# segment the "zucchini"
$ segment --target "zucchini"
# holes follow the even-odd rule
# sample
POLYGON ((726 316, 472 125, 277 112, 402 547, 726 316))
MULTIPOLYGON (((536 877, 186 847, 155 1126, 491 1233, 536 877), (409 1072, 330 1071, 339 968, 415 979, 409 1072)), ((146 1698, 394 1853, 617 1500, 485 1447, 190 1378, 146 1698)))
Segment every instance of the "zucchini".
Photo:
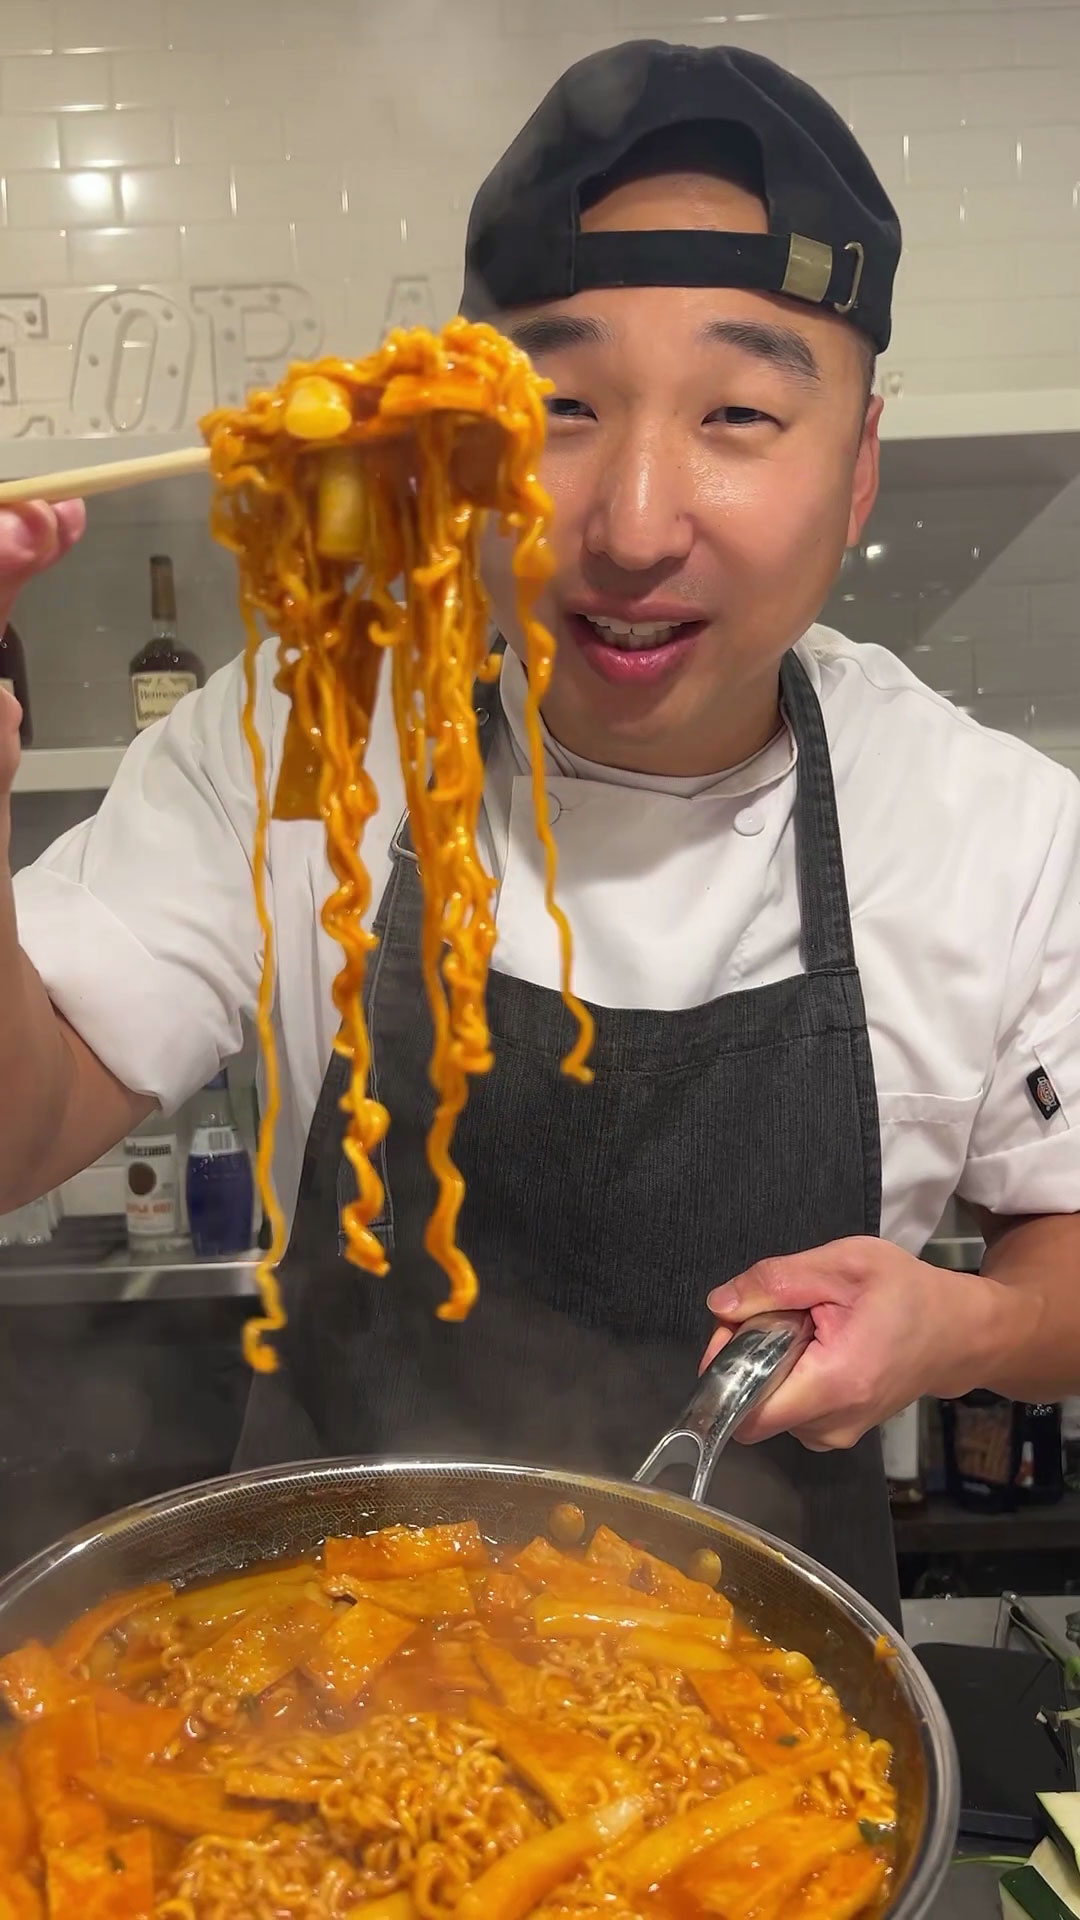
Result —
POLYGON ((999 1888, 1002 1920, 1076 1920, 1080 1915, 1080 1874, 1071 1860, 1064 1859, 1051 1840, 1043 1840, 1025 1865, 1003 1874, 999 1888))
POLYGON ((1036 1796, 1050 1826, 1052 1834, 1066 1857, 1080 1868, 1080 1792, 1044 1792, 1036 1796))

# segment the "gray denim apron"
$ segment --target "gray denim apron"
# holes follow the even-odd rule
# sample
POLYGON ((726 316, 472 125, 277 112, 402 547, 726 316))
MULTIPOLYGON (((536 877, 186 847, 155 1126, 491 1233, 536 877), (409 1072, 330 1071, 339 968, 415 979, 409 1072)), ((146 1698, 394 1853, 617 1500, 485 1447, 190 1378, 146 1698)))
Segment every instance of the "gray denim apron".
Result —
MULTIPOLYGON (((281 1271, 290 1323, 279 1341, 280 1371, 255 1378, 235 1465, 239 1468, 326 1455, 416 1454, 529 1461, 630 1476, 687 1400, 712 1327, 707 1292, 757 1261, 880 1229, 880 1147, 873 1067, 853 943, 828 745, 819 703, 800 661, 789 653, 781 677, 784 705, 798 748, 795 824, 804 974, 677 1012, 596 1008, 595 1083, 585 1088, 559 1071, 572 1027, 558 993, 493 971, 487 993, 496 1065, 472 1084, 453 1150, 467 1184, 459 1235, 480 1276, 479 1302, 463 1325, 434 1318, 447 1281, 422 1248, 434 1190, 423 1147, 435 1104, 427 1073, 432 1033, 418 962, 422 897, 414 855, 401 842, 374 925, 380 942, 369 976, 366 1007, 373 1052, 372 1088, 394 1117, 379 1160, 388 1198, 377 1229, 392 1261, 387 1278, 368 1277, 341 1259, 339 1217, 353 1177, 339 1150, 346 1062, 333 1055, 309 1134, 292 1238, 281 1271)), ((709 1503, 767 1528, 818 1557, 899 1622, 896 1563, 877 1431, 849 1451, 810 1452, 788 1435, 755 1447, 730 1446, 712 1482, 709 1503)))

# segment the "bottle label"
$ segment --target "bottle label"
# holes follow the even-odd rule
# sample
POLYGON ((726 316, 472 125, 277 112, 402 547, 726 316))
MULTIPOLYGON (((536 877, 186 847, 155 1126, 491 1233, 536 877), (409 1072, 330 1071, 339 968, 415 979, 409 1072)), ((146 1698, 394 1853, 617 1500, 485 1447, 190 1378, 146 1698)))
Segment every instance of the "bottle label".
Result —
POLYGON ((123 1150, 126 1163, 126 1212, 128 1233, 134 1237, 165 1239, 178 1233, 179 1225, 177 1167, 178 1151, 175 1136, 146 1136, 125 1141, 123 1150))
POLYGON ((214 1158, 244 1152, 243 1143, 237 1130, 230 1126, 197 1127, 193 1133, 190 1150, 191 1158, 214 1158))
POLYGON ((136 730, 140 732, 158 720, 167 717, 186 694, 197 689, 197 680, 194 674, 186 672, 157 672, 135 673, 131 676, 136 730))
POLYGON ((963 1481, 983 1482, 995 1486, 1008 1486, 1012 1475, 1013 1415, 1011 1403, 999 1398, 994 1404, 973 1406, 958 1401, 955 1410, 954 1448, 957 1473, 963 1481))

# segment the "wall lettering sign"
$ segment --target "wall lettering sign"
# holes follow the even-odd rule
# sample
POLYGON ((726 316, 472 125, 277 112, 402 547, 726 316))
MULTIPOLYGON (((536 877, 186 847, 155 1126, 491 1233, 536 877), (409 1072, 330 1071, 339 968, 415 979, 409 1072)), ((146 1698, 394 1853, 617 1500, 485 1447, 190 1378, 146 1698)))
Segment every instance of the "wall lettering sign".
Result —
POLYGON ((0 295, 0 440, 32 436, 170 432, 183 429, 210 406, 239 404, 248 388, 275 383, 290 360, 318 354, 324 324, 316 300, 304 289, 292 283, 238 284, 188 287, 182 298, 140 286, 57 297, 67 308, 66 323, 51 331, 48 297, 40 293, 0 295), (50 368, 61 365, 63 391, 49 394, 50 368), (81 316, 73 327, 72 299, 82 304, 81 316))

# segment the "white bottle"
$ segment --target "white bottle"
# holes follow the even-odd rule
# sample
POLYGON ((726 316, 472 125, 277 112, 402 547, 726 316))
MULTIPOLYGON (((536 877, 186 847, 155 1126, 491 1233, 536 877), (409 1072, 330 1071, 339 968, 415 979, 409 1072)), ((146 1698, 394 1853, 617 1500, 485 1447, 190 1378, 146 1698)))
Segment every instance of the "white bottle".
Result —
POLYGON ((894 1506, 918 1505, 925 1497, 921 1457, 921 1403, 917 1401, 884 1421, 881 1430, 883 1462, 889 1489, 890 1502, 894 1506))
POLYGON ((0 1218, 0 1248, 44 1246, 50 1242, 57 1219, 53 1210, 53 1195, 47 1194, 0 1218))
POLYGON ((154 1115, 123 1142, 125 1174, 125 1204, 128 1239, 133 1252, 143 1254, 175 1248, 182 1239, 181 1191, 182 1163, 177 1137, 159 1115, 154 1115))
POLYGON ((53 1221, 49 1204, 49 1196, 44 1196, 0 1218, 0 1248, 7 1249, 14 1247, 34 1247, 48 1244, 52 1237, 53 1221))

